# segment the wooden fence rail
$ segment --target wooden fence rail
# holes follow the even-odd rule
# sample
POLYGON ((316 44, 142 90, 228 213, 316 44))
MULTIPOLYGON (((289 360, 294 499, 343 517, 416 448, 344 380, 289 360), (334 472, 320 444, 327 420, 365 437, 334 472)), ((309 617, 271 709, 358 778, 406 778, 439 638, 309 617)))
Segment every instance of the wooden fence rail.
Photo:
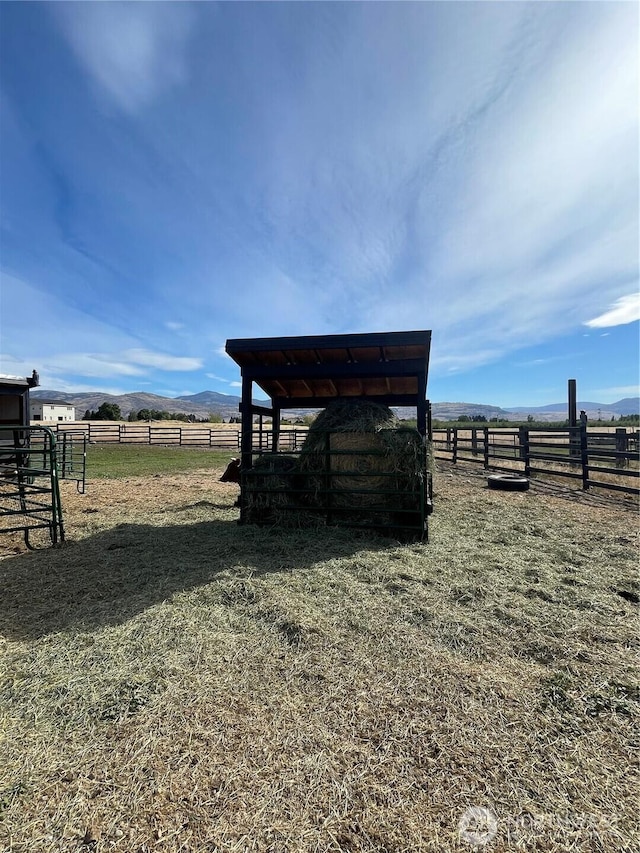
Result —
MULTIPOLYGON (((225 449, 236 452, 240 449, 240 430, 178 425, 164 426, 152 424, 120 423, 104 423, 88 421, 74 424, 61 422, 50 426, 56 433, 80 437, 85 436, 90 443, 108 443, 192 447, 225 449)), ((293 451, 300 448, 307 434, 307 429, 281 430, 279 437, 279 449, 283 451, 293 451)), ((261 450, 269 450, 271 443, 271 433, 267 430, 262 431, 254 430, 254 445, 261 450)))
MULTIPOLYGON (((640 496, 640 430, 618 428, 611 432, 592 431, 583 427, 546 429, 542 427, 505 429, 482 427, 453 427, 433 430, 433 448, 436 459, 480 464, 487 470, 510 472, 520 471, 527 476, 552 476, 578 481, 583 489, 604 488, 640 496)), ((227 449, 235 453, 240 451, 240 430, 195 426, 86 422, 72 424, 59 423, 51 427, 58 432, 86 437, 89 442, 227 449)), ((295 451, 300 449, 307 435, 307 429, 281 430, 279 437, 279 451, 295 451)), ((271 435, 269 430, 254 430, 254 449, 270 451, 271 435)))
POLYGON ((484 469, 506 472, 520 472, 527 476, 545 476, 562 477, 579 481, 584 490, 594 487, 640 495, 640 431, 618 428, 613 432, 598 432, 580 426, 573 428, 553 429, 521 427, 512 429, 504 429, 485 427, 455 427, 433 430, 434 457, 455 463, 466 462, 481 464, 484 469))

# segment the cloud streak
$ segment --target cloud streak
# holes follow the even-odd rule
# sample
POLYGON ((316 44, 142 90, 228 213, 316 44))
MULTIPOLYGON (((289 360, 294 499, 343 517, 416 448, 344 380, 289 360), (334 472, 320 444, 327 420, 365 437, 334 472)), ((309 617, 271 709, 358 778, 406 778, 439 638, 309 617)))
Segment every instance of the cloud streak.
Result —
POLYGON ((126 361, 136 365, 158 368, 162 370, 171 372, 192 371, 198 370, 202 368, 203 362, 201 358, 178 357, 138 348, 127 350, 121 354, 126 361))
POLYGON ((628 324, 640 320, 640 292, 619 298, 616 302, 609 310, 595 318, 586 322, 585 325, 592 328, 605 328, 628 324))
MULTIPOLYGON (((541 343, 576 328, 605 303, 620 298, 637 276, 638 236, 637 165, 637 44, 628 9, 592 9, 583 18, 572 8, 516 6, 500 19, 493 4, 479 4, 462 19, 453 6, 433 12, 433 4, 414 6, 394 22, 403 38, 383 40, 385 64, 376 57, 384 11, 356 16, 331 44, 333 68, 317 45, 300 76, 303 83, 277 102, 265 139, 268 161, 264 211, 282 271, 305 294, 299 303, 292 288, 287 316, 302 312, 305 298, 316 327, 326 324, 353 331, 390 328, 434 328, 439 356, 433 368, 469 367, 468 346, 479 352, 475 365, 492 362, 526 344, 541 343), (441 52, 459 56, 468 47, 463 70, 440 77, 435 107, 419 91, 429 93, 441 52), (455 20, 457 29, 440 53, 433 32, 455 20), (423 51, 404 58, 414 30, 424 40, 423 51), (379 98, 366 99, 368 74, 379 98), (355 72, 345 64, 348 55, 359 56, 355 72), (471 47, 492 44, 491 52, 471 47)), ((265 275, 247 288, 248 299, 256 305, 265 275)), ((279 296, 284 290, 273 284, 266 290, 279 296)))
MULTIPOLYGON (((15 357, 50 367, 57 377, 112 375, 169 388, 177 370, 189 381, 235 382, 238 371, 219 347, 226 338, 432 328, 431 379, 478 375, 480 366, 532 364, 531 373, 566 357, 547 347, 581 330, 631 322, 638 314, 629 301, 638 277, 638 9, 631 4, 214 4, 117 3, 8 4, 2 46, 3 157, 3 198, 3 314, 16 319, 3 333, 3 347, 15 357), (24 302, 38 306, 39 325, 22 316, 24 302), (18 48, 28 37, 33 48, 29 58, 18 48)), ((624 326, 602 341, 612 352, 624 326)), ((605 357, 591 337, 593 360, 605 357)))
POLYGON ((53 5, 52 10, 73 50, 99 89, 107 94, 125 112, 134 113, 149 105, 166 90, 185 84, 188 78, 186 51, 193 20, 189 3, 147 3, 113 2, 89 4, 63 3, 53 5))

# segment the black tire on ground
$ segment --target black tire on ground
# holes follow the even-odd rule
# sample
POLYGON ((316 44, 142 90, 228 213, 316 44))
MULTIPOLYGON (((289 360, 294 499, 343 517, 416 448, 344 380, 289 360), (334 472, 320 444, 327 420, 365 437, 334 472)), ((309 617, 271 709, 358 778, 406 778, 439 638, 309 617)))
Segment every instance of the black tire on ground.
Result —
POLYGON ((528 491, 530 484, 529 479, 521 475, 499 474, 494 474, 487 477, 489 488, 510 491, 528 491))

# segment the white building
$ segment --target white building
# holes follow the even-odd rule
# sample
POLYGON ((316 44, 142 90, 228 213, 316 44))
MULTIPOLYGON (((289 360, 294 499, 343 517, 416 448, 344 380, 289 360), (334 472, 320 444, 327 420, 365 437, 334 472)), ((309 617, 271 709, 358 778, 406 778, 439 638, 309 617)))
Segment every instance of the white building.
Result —
POLYGON ((31 421, 42 421, 49 422, 53 421, 70 422, 75 421, 75 407, 63 401, 59 400, 30 399, 30 415, 31 421))

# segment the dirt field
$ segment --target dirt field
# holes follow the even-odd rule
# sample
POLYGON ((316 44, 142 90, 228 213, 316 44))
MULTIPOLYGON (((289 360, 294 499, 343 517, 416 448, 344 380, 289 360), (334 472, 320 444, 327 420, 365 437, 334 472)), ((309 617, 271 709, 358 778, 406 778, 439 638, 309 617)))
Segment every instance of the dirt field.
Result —
POLYGON ((61 483, 68 541, 62 548, 29 553, 17 537, 0 539, 0 849, 20 853, 67 851, 273 851, 377 851, 637 851, 640 847, 637 807, 638 687, 638 517, 633 501, 533 485, 528 493, 489 492, 482 472, 441 464, 436 481, 436 511, 430 523, 430 543, 407 545, 337 530, 287 531, 236 525, 235 486, 218 483, 219 471, 90 481, 84 496, 70 483, 61 483))

